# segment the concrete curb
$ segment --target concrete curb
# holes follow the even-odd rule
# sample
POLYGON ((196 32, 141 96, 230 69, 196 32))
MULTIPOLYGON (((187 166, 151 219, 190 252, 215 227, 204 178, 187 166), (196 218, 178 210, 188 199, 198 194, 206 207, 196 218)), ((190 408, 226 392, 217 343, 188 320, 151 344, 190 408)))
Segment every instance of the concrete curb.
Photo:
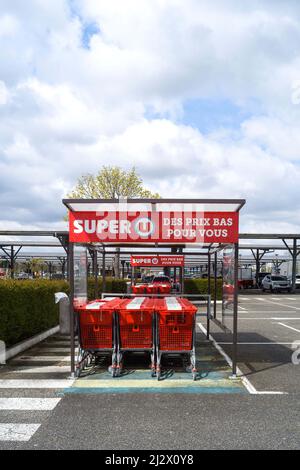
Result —
POLYGON ((6 360, 8 360, 20 353, 26 350, 42 341, 48 337, 59 332, 59 325, 28 339, 21 342, 10 348, 6 350, 6 360))

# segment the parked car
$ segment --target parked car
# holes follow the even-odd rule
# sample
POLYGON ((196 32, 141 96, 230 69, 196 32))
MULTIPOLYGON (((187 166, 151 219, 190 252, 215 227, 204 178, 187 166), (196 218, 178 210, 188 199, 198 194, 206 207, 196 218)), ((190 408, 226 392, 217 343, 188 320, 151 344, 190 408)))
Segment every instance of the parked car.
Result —
POLYGON ((142 277, 142 282, 145 283, 151 283, 153 279, 154 275, 145 275, 143 276, 142 277))
POLYGON ((272 275, 270 274, 266 276, 265 277, 262 282, 262 289, 263 291, 270 290, 271 292, 276 291, 280 291, 285 290, 289 292, 291 292, 291 284, 289 280, 286 276, 276 275, 272 275))
MULTIPOLYGON (((271 275, 271 273, 265 272, 259 272, 258 275, 258 282, 256 286, 256 288, 261 288, 262 286, 262 282, 264 278, 268 275, 271 275)), ((256 280, 256 275, 255 278, 256 280)))
POLYGON ((15 279, 20 280, 28 280, 28 279, 32 280, 33 278, 34 277, 30 274, 23 272, 18 273, 15 277, 15 279))
MULTIPOLYGON (((295 284, 296 289, 300 289, 300 275, 296 275, 295 284)), ((289 276, 289 280, 292 286, 292 278, 293 277, 289 276)))
POLYGON ((169 277, 164 275, 157 275, 159 276, 154 276, 152 280, 152 283, 167 283, 171 284, 171 281, 169 277))

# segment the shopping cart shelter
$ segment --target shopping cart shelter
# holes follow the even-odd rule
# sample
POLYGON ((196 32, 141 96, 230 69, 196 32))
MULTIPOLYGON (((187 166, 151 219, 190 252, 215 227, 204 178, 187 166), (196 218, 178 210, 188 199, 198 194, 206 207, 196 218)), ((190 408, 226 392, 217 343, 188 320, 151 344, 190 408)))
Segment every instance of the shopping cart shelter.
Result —
POLYGON ((112 378, 107 369, 107 363, 99 364, 94 368, 89 369, 74 382, 73 386, 64 390, 61 394, 77 394, 88 393, 92 394, 103 393, 161 393, 168 394, 177 393, 186 394, 190 393, 205 394, 247 394, 247 391, 240 379, 234 380, 230 379, 231 369, 225 359, 215 348, 212 344, 205 342, 205 338, 199 334, 199 338, 196 342, 196 355, 198 371, 198 380, 192 381, 189 373, 183 369, 181 361, 176 357, 167 359, 164 363, 164 373, 159 381, 153 380, 149 373, 149 369, 145 369, 143 356, 139 358, 133 357, 129 357, 127 361, 127 368, 124 372, 118 379, 112 378))
MULTIPOLYGON (((245 200, 187 200, 165 199, 103 200, 68 199, 63 201, 69 210, 69 243, 70 315, 71 349, 71 375, 77 379, 67 393, 113 393, 136 392, 173 393, 245 393, 246 389, 237 377, 238 236, 239 232, 239 211, 244 206, 245 200), (179 255, 175 265, 180 271, 180 290, 175 293, 161 287, 139 294, 131 285, 131 292, 123 294, 106 294, 104 285, 101 297, 89 302, 87 298, 87 250, 103 254, 108 247, 125 248, 137 256, 137 250, 156 250, 163 248, 179 255), (207 255, 209 266, 212 256, 216 263, 219 251, 223 253, 223 288, 222 309, 220 314, 216 302, 217 283, 216 271, 213 280, 209 275, 207 295, 184 294, 184 247, 192 247, 207 255), (211 344, 209 333, 212 320, 232 340, 232 356, 229 361, 211 344), (75 354, 75 339, 78 335, 79 352, 75 354), (213 291, 214 303, 210 300, 213 291)), ((139 263, 138 256, 133 262, 139 263)))

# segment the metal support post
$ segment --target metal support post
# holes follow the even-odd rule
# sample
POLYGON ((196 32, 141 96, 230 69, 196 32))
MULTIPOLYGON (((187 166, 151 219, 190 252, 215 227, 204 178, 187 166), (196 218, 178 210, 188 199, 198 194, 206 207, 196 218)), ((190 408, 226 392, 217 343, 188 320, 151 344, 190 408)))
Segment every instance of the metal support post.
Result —
POLYGON ((75 376, 75 333, 74 329, 75 325, 74 316, 74 245, 70 242, 69 249, 69 272, 70 294, 70 303, 69 307, 70 317, 70 344, 71 366, 71 377, 74 378, 75 376))
POLYGON ((104 293, 106 288, 106 260, 105 253, 105 249, 103 246, 102 257, 102 293, 104 293))
POLYGON ((217 310, 217 251, 215 251, 214 256, 214 318, 216 318, 217 310))
POLYGON ((239 244, 235 242, 234 249, 234 298, 233 321, 233 330, 232 353, 232 377, 235 378, 237 374, 237 352, 238 330, 238 272, 239 250, 239 244))

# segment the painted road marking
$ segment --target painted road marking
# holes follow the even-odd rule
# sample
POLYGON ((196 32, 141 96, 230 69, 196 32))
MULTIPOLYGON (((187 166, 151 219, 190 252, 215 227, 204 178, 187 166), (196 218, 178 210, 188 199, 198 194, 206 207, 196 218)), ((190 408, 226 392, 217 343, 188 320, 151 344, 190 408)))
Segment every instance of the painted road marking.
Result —
MULTIPOLYGON (((229 356, 228 356, 220 345, 215 340, 210 334, 209 338, 212 342, 214 346, 218 351, 225 359, 229 366, 232 368, 232 361, 229 356)), ((237 367, 237 372, 241 379, 245 387, 251 395, 256 393, 256 389, 246 377, 244 377, 240 370, 237 367)), ((198 326, 205 335, 206 336, 207 335, 207 331, 204 326, 200 323, 197 323, 198 326)))
POLYGON ((24 388, 25 389, 31 388, 42 389, 48 388, 50 389, 63 388, 67 388, 73 385, 74 379, 61 379, 59 380, 51 379, 2 379, 0 381, 0 389, 16 389, 14 388, 20 389, 24 388))
MULTIPOLYGON (((60 348, 36 348, 36 349, 40 354, 43 353, 61 353, 61 354, 65 353, 69 353, 70 351, 70 347, 62 347, 60 348)), ((74 352, 78 352, 78 348, 74 350, 76 351, 74 352)), ((31 352, 34 352, 34 350, 31 350, 31 352)))
MULTIPOLYGON (((263 310, 252 310, 248 309, 247 312, 247 313, 252 314, 264 314, 268 313, 277 314, 290 314, 294 313, 291 311, 279 310, 275 310, 271 309, 270 311, 263 310)), ((293 314, 297 314, 297 312, 294 312, 295 313, 293 314)))
MULTIPOLYGON (((283 395, 287 393, 283 392, 271 391, 270 392, 266 391, 262 392, 257 391, 256 389, 249 380, 237 366, 236 370, 239 377, 250 394, 262 394, 283 395)), ((214 338, 210 335, 209 334, 209 338, 212 342, 215 347, 225 359, 231 368, 233 364, 231 358, 228 356, 220 345, 220 344, 216 342, 214 338)), ((201 330, 205 335, 206 336, 207 335, 207 331, 205 327, 200 323, 198 323, 198 325, 201 330)), ((233 343, 228 343, 231 344, 233 343)))
POLYGON ((278 321, 285 320, 287 321, 300 320, 300 318, 298 317, 239 317, 239 321, 242 320, 278 320, 278 321))
POLYGON ((292 330, 297 332, 300 333, 300 330, 290 326, 283 323, 278 322, 278 325, 280 325, 292 330))
MULTIPOLYGON (((300 307, 297 307, 285 304, 281 304, 281 306, 297 310, 300 310, 300 307)), ((260 298, 259 300, 273 304, 276 304, 277 306, 277 302, 272 301, 267 299, 264 299, 260 298)))
POLYGON ((4 410, 25 411, 23 410, 30 411, 50 411, 54 409, 62 398, 20 398, 22 397, 14 398, 0 398, 0 411, 4 410))
POLYGON ((8 372, 12 374, 18 373, 41 374, 46 373, 44 374, 61 373, 70 373, 70 366, 45 366, 41 367, 29 367, 19 368, 15 370, 8 372))
POLYGON ((33 436, 40 426, 40 424, 36 424, 6 423, 0 423, 0 441, 28 441, 33 436))
MULTIPOLYGON (((270 345, 274 346, 279 345, 291 345, 295 342, 239 342, 236 344, 241 345, 270 345)), ((217 344, 224 345, 230 345, 233 343, 231 342, 220 342, 217 344)))
POLYGON ((19 356, 12 360, 11 362, 67 362, 71 360, 71 356, 19 356))
MULTIPOLYGON (((144 389, 158 389, 165 388, 172 389, 179 388, 183 389, 188 388, 199 388, 200 384, 199 381, 192 381, 191 378, 184 379, 180 378, 178 379, 174 378, 171 380, 163 380, 161 381, 145 379, 139 379, 137 384, 137 380, 133 379, 123 379, 118 381, 116 386, 116 381, 111 379, 104 379, 82 380, 78 379, 75 384, 73 388, 78 388, 83 389, 92 387, 93 388, 112 389, 112 384, 118 389, 130 389, 138 387, 144 389)), ((214 384, 223 384, 225 380, 211 380, 207 379, 204 383, 204 379, 201 384, 201 387, 209 386, 213 383, 214 384)))

